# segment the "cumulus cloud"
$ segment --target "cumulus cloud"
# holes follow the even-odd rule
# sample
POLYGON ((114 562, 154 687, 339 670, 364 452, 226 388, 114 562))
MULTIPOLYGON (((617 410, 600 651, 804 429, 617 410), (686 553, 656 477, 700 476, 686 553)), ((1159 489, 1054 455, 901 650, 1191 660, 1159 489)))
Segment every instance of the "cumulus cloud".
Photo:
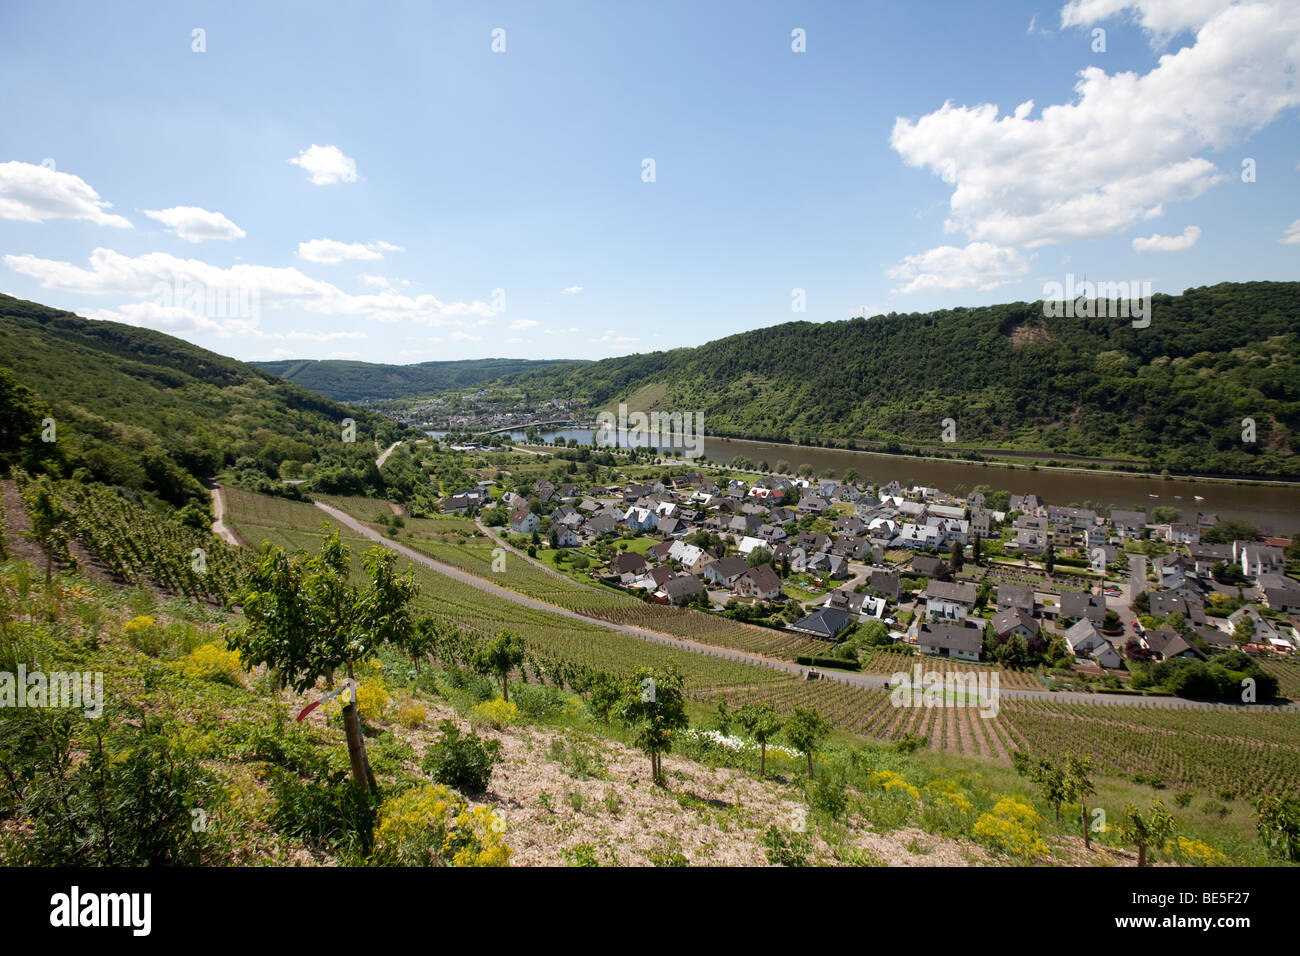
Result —
POLYGON ((1132 241, 1132 248, 1139 253, 1162 252, 1174 252, 1186 250, 1196 244, 1202 234, 1202 230, 1198 226, 1188 225, 1181 235, 1171 236, 1156 234, 1149 237, 1135 237, 1132 241))
POLYGON ((888 277, 907 281, 900 291, 907 293, 940 290, 989 290, 1024 276, 1030 269, 1029 261, 1017 250, 986 242, 973 242, 963 247, 941 246, 919 254, 907 256, 900 264, 887 270, 888 277))
POLYGON ((325 264, 332 264, 347 260, 382 260, 384 251, 402 251, 401 247, 386 242, 358 243, 346 243, 329 239, 315 239, 299 243, 297 255, 307 261, 325 264))
POLYGON ((125 297, 126 304, 116 307, 117 314, 170 331, 217 331, 206 322, 224 317, 194 304, 192 292, 197 291, 199 299, 216 292, 231 299, 252 297, 246 293, 254 293, 262 308, 295 309, 323 316, 440 326, 462 319, 491 318, 497 312, 488 302, 444 302, 431 295, 408 296, 388 290, 360 295, 350 295, 328 282, 307 276, 298 269, 241 264, 225 269, 196 259, 183 259, 158 251, 133 258, 103 247, 93 250, 87 267, 30 255, 4 255, 5 266, 39 282, 43 288, 85 295, 125 297))
POLYGON ((96 191, 78 176, 42 166, 16 161, 0 163, 0 218, 39 224, 52 219, 78 219, 118 228, 132 228, 130 221, 119 215, 105 212, 112 204, 101 199, 96 191))
POLYGON ((639 338, 620 335, 613 330, 606 330, 599 338, 591 340, 600 343, 629 343, 638 342, 639 338))
POLYGON ((208 239, 229 240, 244 238, 247 234, 224 214, 192 206, 178 206, 160 210, 142 210, 145 215, 162 223, 169 232, 190 243, 197 243, 208 239))
POLYGON ((373 288, 387 289, 391 287, 391 283, 386 277, 364 273, 360 275, 362 283, 373 288))
POLYGON ((482 337, 472 335, 466 332, 459 330, 451 332, 450 338, 454 341, 463 342, 461 341, 478 342, 482 341, 482 337))
POLYGON ((509 324, 509 329, 514 330, 523 330, 539 326, 540 322, 536 320, 526 319, 520 319, 514 321, 509 324))
POLYGON ((345 155, 336 145, 319 146, 313 143, 309 148, 301 151, 298 157, 287 160, 308 172, 310 182, 317 185, 326 185, 342 182, 356 182, 358 177, 355 160, 345 155))
POLYGON ((1292 81, 1300 61, 1300 4, 1287 0, 1248 3, 1079 0, 1063 9, 1063 23, 1086 26, 1128 10, 1151 32, 1195 29, 1195 43, 1163 57, 1149 73, 1108 73, 1094 65, 1080 71, 1073 102, 1045 107, 1036 118, 1032 99, 1003 115, 996 105, 957 106, 950 102, 917 120, 897 118, 890 143, 908 165, 930 169, 952 187, 945 232, 962 232, 971 240, 1028 247, 1111 234, 1163 213, 1165 203, 1193 199, 1228 178, 1198 152, 1225 147, 1271 123, 1281 112, 1300 104, 1300 85, 1292 81))
POLYGON ((1278 241, 1282 244, 1300 244, 1300 218, 1290 224, 1284 232, 1283 237, 1278 241))
POLYGON ((561 290, 561 294, 577 294, 583 292, 583 286, 574 285, 561 290))

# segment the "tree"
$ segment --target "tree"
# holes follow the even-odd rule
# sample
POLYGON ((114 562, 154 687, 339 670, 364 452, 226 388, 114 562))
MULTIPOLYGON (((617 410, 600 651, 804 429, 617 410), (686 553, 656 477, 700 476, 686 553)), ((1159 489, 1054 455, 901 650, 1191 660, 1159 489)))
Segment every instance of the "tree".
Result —
POLYGON ((813 775, 813 755, 819 748, 821 743, 831 730, 831 726, 816 710, 796 706, 785 726, 785 734, 787 739, 795 749, 806 756, 809 778, 813 775))
POLYGON ((973 538, 972 553, 973 561, 977 567, 982 565, 982 556, 981 552, 982 544, 980 535, 976 531, 973 538))
MULTIPOLYGON (((230 642, 246 664, 263 664, 280 687, 290 686, 300 694, 310 689, 323 677, 331 686, 335 672, 342 667, 351 680, 354 666, 374 656, 386 643, 409 651, 418 635, 408 608, 419 589, 410 571, 400 576, 394 572, 395 554, 377 546, 366 550, 361 559, 369 584, 360 588, 349 583, 349 552, 336 531, 325 538, 319 554, 311 555, 298 548, 291 556, 278 546, 265 545, 250 571, 246 588, 240 599, 247 623, 231 633, 230 642)), ((375 789, 356 706, 349 697, 342 710, 353 782, 358 789, 375 789)))
POLYGON ((1257 830, 1270 855, 1287 862, 1300 862, 1300 801, 1280 797, 1276 795, 1266 795, 1255 802, 1257 817, 1257 830))
POLYGON ((521 639, 512 633, 502 630, 497 637, 485 647, 476 652, 473 659, 473 665, 480 674, 491 674, 500 680, 503 693, 503 699, 508 702, 508 674, 523 661, 526 649, 521 639))
POLYGON ((1130 805, 1126 807, 1126 818, 1120 829, 1122 838, 1138 847, 1138 868, 1146 865, 1147 850, 1162 851, 1178 828, 1177 822, 1159 799, 1153 801, 1147 814, 1142 814, 1136 806, 1130 805))
POLYGON ((964 568, 964 550, 960 542, 954 541, 951 550, 950 565, 954 573, 958 573, 964 568))
POLYGON ((745 731, 760 747, 760 778, 765 777, 765 762, 766 746, 781 730, 783 723, 781 716, 769 702, 743 705, 737 713, 736 718, 745 731))
POLYGON ((844 481, 851 485, 856 485, 859 479, 859 472, 854 468, 851 467, 844 472, 844 481))
POLYGON ((1055 566, 1055 551, 1054 544, 1049 542, 1044 557, 1044 567, 1048 576, 1052 576, 1055 566))
POLYGON ((770 562, 772 558, 772 554, 768 549, 761 547, 755 547, 746 558, 746 562, 749 567, 756 567, 770 562))
POLYGON ((45 557, 45 580, 47 587, 52 579, 52 566, 56 554, 66 555, 68 538, 67 525, 69 514, 57 492, 46 477, 30 483, 23 491, 24 505, 30 519, 30 527, 22 536, 39 546, 45 557))
POLYGON ((653 780, 658 786, 666 785, 662 765, 662 754, 671 751, 673 733, 688 726, 683 689, 683 677, 678 667, 673 664, 662 670, 640 666, 635 669, 629 682, 625 683, 616 711, 619 721, 632 729, 635 744, 646 753, 650 760, 653 780))
POLYGON ((1071 753, 1067 755, 1064 768, 1066 801, 1080 804, 1080 817, 1086 849, 1091 849, 1087 801, 1095 792, 1095 786, 1090 778, 1094 768, 1090 756, 1086 754, 1077 756, 1071 753))
POLYGON ((1017 750, 1013 754, 1013 763, 1018 773, 1026 777, 1038 785, 1044 801, 1054 808, 1056 822, 1060 823, 1060 807, 1069 797, 1066 771, 1043 758, 1035 760, 1025 753, 1017 750))

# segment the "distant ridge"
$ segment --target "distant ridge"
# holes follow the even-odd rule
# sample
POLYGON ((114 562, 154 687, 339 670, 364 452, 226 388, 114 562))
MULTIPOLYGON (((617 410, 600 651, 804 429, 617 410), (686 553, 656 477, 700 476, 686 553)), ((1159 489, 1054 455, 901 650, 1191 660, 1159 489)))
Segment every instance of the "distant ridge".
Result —
POLYGON ((450 361, 433 361, 408 365, 380 364, 346 360, 308 360, 296 359, 256 362, 251 364, 339 401, 360 402, 399 398, 448 389, 464 388, 518 373, 559 366, 567 369, 584 363, 578 360, 538 360, 493 358, 489 359, 450 361))

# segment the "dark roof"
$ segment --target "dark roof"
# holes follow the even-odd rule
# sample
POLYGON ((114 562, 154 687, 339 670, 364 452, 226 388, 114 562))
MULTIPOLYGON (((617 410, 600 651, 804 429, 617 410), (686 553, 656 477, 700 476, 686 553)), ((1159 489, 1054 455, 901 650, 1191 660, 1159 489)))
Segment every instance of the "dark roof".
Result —
POLYGON ((1006 634, 1013 630, 1018 626, 1023 626, 1032 633, 1036 633, 1038 629, 1036 622, 1023 609, 1012 607, 1001 612, 992 619, 994 630, 999 636, 1006 634))
POLYGON ((740 578, 749 577, 753 585, 763 592, 781 589, 781 580, 769 563, 764 563, 748 570, 740 578))
POLYGON ((821 607, 793 625, 797 629, 808 631, 832 639, 851 624, 851 615, 845 611, 835 608, 821 607))
POLYGON ((962 622, 960 623, 925 623, 920 626, 918 633, 918 644, 923 647, 939 650, 945 648, 978 655, 982 649, 983 644, 981 627, 972 623, 962 622))
POLYGON ((1035 602, 1033 590, 1030 586, 1009 584, 999 584, 997 592, 997 607, 1009 607, 1020 608, 1032 612, 1035 602))
POLYGON ((933 580, 928 583, 923 596, 927 598, 936 598, 944 600, 952 600, 967 604, 973 604, 977 597, 977 589, 974 584, 963 582, 946 582, 933 580))
POLYGON ((699 578, 693 575, 683 574, 668 581, 663 587, 664 592, 671 599, 675 600, 681 597, 694 595, 703 591, 703 585, 699 578))

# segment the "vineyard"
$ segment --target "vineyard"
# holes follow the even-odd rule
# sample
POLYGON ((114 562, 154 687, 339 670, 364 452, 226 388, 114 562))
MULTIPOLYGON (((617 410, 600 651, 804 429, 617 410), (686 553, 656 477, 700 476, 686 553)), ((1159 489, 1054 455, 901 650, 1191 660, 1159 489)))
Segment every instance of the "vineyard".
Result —
MULTIPOLYGON (((142 586, 147 582, 192 599, 208 600, 225 605, 236 595, 248 568, 249 555, 211 534, 182 524, 172 513, 162 513, 130 501, 106 486, 69 481, 54 484, 55 493, 67 509, 66 533, 83 546, 119 578, 142 586)), ((27 477, 19 473, 17 479, 20 489, 26 485, 27 477)))
POLYGON ((900 671, 910 673, 915 664, 921 663, 924 670, 945 674, 951 672, 971 673, 985 671, 998 674, 999 687, 1013 689, 1044 690, 1044 684, 1035 673, 1001 668, 995 665, 975 663, 950 659, 916 656, 910 648, 894 646, 871 648, 863 657, 861 663, 861 673, 887 675, 900 671))

